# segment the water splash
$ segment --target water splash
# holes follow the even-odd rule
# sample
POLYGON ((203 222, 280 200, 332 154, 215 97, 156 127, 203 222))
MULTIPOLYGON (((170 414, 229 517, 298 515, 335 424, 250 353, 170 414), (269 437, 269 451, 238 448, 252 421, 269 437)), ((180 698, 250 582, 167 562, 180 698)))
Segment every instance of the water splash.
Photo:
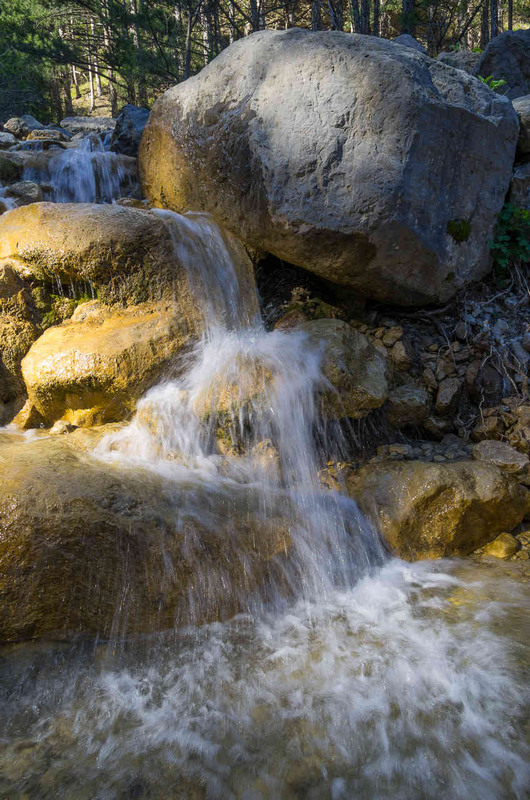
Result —
POLYGON ((50 159, 45 169, 26 168, 22 179, 49 185, 45 192, 48 199, 54 202, 64 203, 68 202, 107 203, 133 192, 136 185, 136 177, 131 165, 132 159, 127 159, 114 153, 107 149, 99 136, 91 135, 82 139, 78 147, 59 150, 50 159))
POLYGON ((0 757, 0 795, 116 800, 123 797, 168 798, 319 798, 382 800, 490 800, 526 798, 530 781, 528 740, 524 732, 528 695, 525 673, 530 653, 523 609, 528 602, 528 583, 512 579, 505 564, 487 566, 455 561, 409 565, 394 560, 347 592, 335 592, 323 603, 298 603, 282 614, 238 617, 229 622, 180 631, 118 652, 112 646, 26 646, 0 661, 0 685, 12 688, 0 708, 0 726, 6 736, 0 757))

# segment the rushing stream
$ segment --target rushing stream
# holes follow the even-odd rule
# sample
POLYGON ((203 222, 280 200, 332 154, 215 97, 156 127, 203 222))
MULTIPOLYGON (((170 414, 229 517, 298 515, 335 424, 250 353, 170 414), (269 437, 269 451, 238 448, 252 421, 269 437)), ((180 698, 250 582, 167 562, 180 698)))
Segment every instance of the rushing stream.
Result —
POLYGON ((130 167, 131 159, 124 158, 109 150, 109 145, 100 136, 93 134, 82 139, 79 146, 71 149, 55 149, 48 163, 40 168, 26 168, 22 180, 35 182, 43 185, 45 198, 54 202, 85 202, 89 203, 110 202, 133 191, 136 183, 134 174, 130 167))
MULTIPOLYGON (((244 304, 229 247, 214 222, 206 216, 159 212, 171 231, 205 319, 205 331, 177 379, 169 379, 145 394, 130 425, 103 438, 92 455, 98 464, 153 471, 182 488, 188 498, 186 508, 203 528, 222 529, 234 498, 244 491, 263 520, 281 520, 291 546, 280 576, 247 602, 245 614, 200 626, 202 594, 232 591, 230 586, 214 585, 208 564, 203 564, 186 627, 129 640, 31 643, 4 647, 0 652, 0 797, 111 800, 126 798, 364 798, 473 798, 484 800, 526 797, 529 789, 528 688, 529 641, 523 614, 530 593, 519 564, 482 564, 469 560, 408 564, 389 557, 379 539, 346 496, 323 490, 318 478, 320 411, 317 391, 329 388, 322 373, 322 351, 300 332, 267 331, 244 304), (226 431, 223 447, 218 441, 220 418, 226 431)), ((175 507, 175 526, 182 508, 175 507)))

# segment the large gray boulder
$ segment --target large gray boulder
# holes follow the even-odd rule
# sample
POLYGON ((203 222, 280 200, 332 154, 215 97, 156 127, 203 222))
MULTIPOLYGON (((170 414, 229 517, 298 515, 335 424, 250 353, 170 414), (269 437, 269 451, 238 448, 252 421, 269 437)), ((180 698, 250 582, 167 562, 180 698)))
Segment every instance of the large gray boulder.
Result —
POLYGON ((462 50, 458 51, 451 51, 441 52, 437 57, 438 61, 447 65, 464 71, 471 75, 475 76, 477 73, 478 65, 481 57, 480 54, 469 50, 462 50))
POLYGON ((496 37, 489 43, 484 52, 478 66, 478 74, 484 77, 492 75, 495 80, 504 79, 508 85, 503 88, 503 94, 512 99, 517 98, 530 93, 530 29, 524 30, 508 31, 496 37))
POLYGON ((510 179, 518 131, 517 117, 510 102, 465 74, 390 41, 367 36, 292 29, 260 32, 231 45, 198 75, 166 92, 154 105, 142 139, 139 156, 144 192, 155 204, 178 210, 207 210, 251 246, 268 252, 332 281, 378 299, 408 305, 446 301, 467 281, 479 278, 488 270, 490 240, 510 179))

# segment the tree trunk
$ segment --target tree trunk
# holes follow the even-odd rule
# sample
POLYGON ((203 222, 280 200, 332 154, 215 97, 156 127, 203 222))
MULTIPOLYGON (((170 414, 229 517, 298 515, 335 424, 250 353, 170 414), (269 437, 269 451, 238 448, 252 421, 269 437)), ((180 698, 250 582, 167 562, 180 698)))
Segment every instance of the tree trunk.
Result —
POLYGON ((229 5, 229 43, 231 44, 235 41, 236 37, 235 16, 236 11, 235 6, 233 0, 230 0, 229 5))
POLYGON ((513 29, 513 0, 508 0, 508 30, 512 31, 513 29))
POLYGON ((92 64, 91 62, 89 69, 89 74, 90 96, 90 112, 93 112, 95 108, 95 99, 94 82, 94 78, 92 64))
MULTIPOLYGON (((111 41, 110 24, 110 9, 108 0, 103 0, 103 9, 104 13, 103 20, 104 20, 103 25, 104 47, 107 54, 109 53, 111 41)), ((116 117, 118 114, 118 100, 116 88, 114 82, 114 71, 110 66, 108 69, 108 78, 109 96, 111 108, 111 113, 112 117, 116 117)))
POLYGON ((312 30, 317 31, 321 29, 321 11, 320 0, 312 0, 312 30))
POLYGON ((360 32, 363 34, 369 35, 371 31, 370 30, 370 0, 361 0, 361 15, 360 22, 361 28, 360 32))
POLYGON ((252 32, 255 32, 259 30, 259 13, 258 4, 257 0, 250 0, 251 24, 252 28, 252 32))
POLYGON ((191 0, 188 0, 188 5, 187 24, 186 31, 185 52, 184 75, 185 80, 190 77, 191 67, 191 45, 192 23, 192 19, 191 0))
POLYGON ((350 0, 350 28, 352 33, 359 33, 361 25, 360 24, 360 19, 359 0, 350 0))
POLYGON ((61 99, 60 88, 60 84, 56 74, 54 74, 51 84, 51 90, 53 111, 54 117, 59 124, 63 117, 63 113, 61 99))
POLYGON ((96 93, 98 97, 102 97, 102 89, 100 72, 98 63, 97 62, 97 56, 95 44, 95 27, 94 18, 91 17, 90 23, 91 35, 92 40, 94 44, 93 52, 94 54, 93 65, 94 63, 94 71, 96 87, 96 93))
POLYGON ((495 38, 498 34, 498 0, 491 0, 490 6, 491 24, 491 39, 495 38))
POLYGON ((88 74, 90 94, 90 112, 94 111, 95 105, 94 80, 93 69, 93 50, 90 26, 87 23, 87 31, 88 53, 88 74))
POLYGON ((378 37, 380 33, 380 0, 374 0, 374 5, 373 26, 373 30, 372 32, 374 36, 378 37))
POLYGON ((79 99, 81 96, 78 83, 77 72, 75 66, 72 66, 72 78, 75 89, 76 99, 79 99))
POLYGON ((481 21, 481 31, 480 46, 483 51, 485 49, 490 39, 489 34, 489 11, 488 0, 483 0, 482 12, 481 21))
POLYGON ((65 116, 73 116, 74 112, 71 94, 71 87, 70 68, 68 65, 63 72, 63 78, 62 82, 64 95, 64 106, 65 116))
POLYGON ((407 33, 414 37, 415 33, 415 21, 414 17, 415 13, 415 4, 414 0, 402 0, 402 33, 407 33))
POLYGON ((333 30, 343 31, 343 0, 328 0, 328 5, 330 17, 330 23, 333 30))

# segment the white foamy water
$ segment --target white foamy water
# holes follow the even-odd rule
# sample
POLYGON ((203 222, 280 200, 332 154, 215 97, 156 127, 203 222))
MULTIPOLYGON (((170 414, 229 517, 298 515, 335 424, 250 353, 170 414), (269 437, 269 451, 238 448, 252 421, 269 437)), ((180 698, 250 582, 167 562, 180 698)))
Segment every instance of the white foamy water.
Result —
POLYGON ((528 599, 528 583, 512 580, 504 565, 491 566, 460 562, 406 564, 393 560, 349 589, 330 594, 324 602, 299 602, 281 614, 238 617, 229 622, 180 631, 116 652, 115 647, 60 648, 43 653, 28 646, 0 662, 0 687, 11 687, 0 712, 5 746, 0 757, 0 789, 3 797, 28 796, 110 800, 117 798, 366 798, 494 800, 526 797, 529 788, 527 710, 528 637, 522 610, 528 599))

